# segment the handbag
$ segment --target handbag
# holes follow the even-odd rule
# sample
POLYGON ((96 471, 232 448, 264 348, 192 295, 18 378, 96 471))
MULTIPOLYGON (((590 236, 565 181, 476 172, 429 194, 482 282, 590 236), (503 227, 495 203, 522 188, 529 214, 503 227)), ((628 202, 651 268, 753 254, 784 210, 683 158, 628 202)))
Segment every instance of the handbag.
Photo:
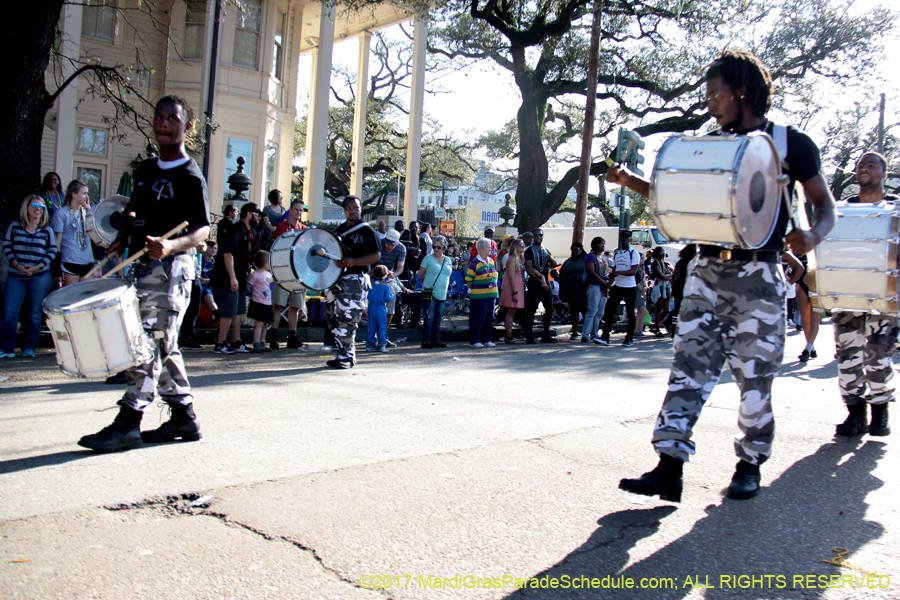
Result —
POLYGON ((421 298, 423 302, 430 302, 433 298, 433 288, 422 288, 422 294, 421 298))

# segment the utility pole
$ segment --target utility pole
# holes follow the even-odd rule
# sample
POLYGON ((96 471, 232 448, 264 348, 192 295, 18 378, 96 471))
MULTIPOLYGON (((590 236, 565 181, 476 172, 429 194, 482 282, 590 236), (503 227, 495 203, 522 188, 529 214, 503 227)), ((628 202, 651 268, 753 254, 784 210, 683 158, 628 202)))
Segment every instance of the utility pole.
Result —
POLYGON ((600 29, 602 14, 601 9, 602 3, 594 1, 594 8, 590 47, 588 80, 586 94, 586 104, 582 140, 582 150, 577 191, 575 215, 573 227, 572 243, 583 243, 591 162, 591 153, 595 115, 596 96, 598 73, 598 64, 600 29))
POLYGON ((885 93, 881 93, 880 106, 879 128, 878 133, 878 152, 884 155, 884 119, 885 111, 886 97, 885 93))

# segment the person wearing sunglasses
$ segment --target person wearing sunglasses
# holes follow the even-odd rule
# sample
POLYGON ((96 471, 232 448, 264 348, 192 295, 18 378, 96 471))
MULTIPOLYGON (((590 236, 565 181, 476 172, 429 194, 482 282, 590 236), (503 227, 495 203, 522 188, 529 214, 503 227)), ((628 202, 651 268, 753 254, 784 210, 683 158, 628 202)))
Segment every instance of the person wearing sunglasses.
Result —
POLYGON ((22 348, 22 357, 34 357, 39 336, 42 304, 50 289, 52 282, 50 264, 57 252, 55 235, 50 227, 46 204, 40 196, 30 195, 22 202, 19 213, 19 220, 10 224, 3 241, 3 252, 9 262, 9 268, 5 286, 2 319, 0 323, 0 358, 11 358, 15 356, 14 352, 17 334, 17 322, 22 305, 27 301, 27 317, 22 348))
POLYGON ((424 315, 422 330, 422 348, 445 348, 446 344, 441 341, 440 328, 443 312, 443 307, 446 300, 450 276, 452 272, 452 260, 443 253, 448 244, 445 237, 438 235, 432 242, 432 253, 425 257, 418 272, 418 277, 423 283, 422 300, 424 315))

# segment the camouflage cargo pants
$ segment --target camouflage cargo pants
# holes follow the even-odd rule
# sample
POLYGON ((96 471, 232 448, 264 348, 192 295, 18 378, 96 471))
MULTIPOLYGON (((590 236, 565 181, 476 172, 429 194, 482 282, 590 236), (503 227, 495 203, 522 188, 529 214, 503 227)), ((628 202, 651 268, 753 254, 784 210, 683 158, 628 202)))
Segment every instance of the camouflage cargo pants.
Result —
POLYGON ((897 346, 900 329, 897 318, 856 312, 838 312, 833 315, 834 334, 838 357, 840 391, 845 404, 851 405, 863 402, 878 404, 894 401, 893 370, 891 356, 897 346))
POLYGON ((369 280, 367 275, 345 275, 334 287, 330 289, 326 297, 326 323, 334 338, 334 344, 337 349, 337 358, 341 360, 350 360, 355 366, 355 337, 359 322, 366 309, 366 295, 369 288, 369 280))
POLYGON ((786 286, 783 274, 778 265, 761 262, 725 261, 699 256, 690 268, 681 309, 667 393, 654 430, 653 443, 657 451, 687 461, 695 452, 692 431, 703 406, 716 384, 726 361, 741 392, 738 424, 743 436, 734 440, 737 457, 759 465, 770 456, 775 427, 771 404, 771 386, 780 369, 783 357, 785 334, 784 302, 786 286))
POLYGON ((176 401, 186 405, 192 403, 193 399, 182 356, 177 343, 180 326, 189 303, 192 283, 195 275, 193 263, 189 257, 179 256, 152 261, 138 267, 135 272, 135 286, 139 303, 142 323, 154 346, 153 360, 125 371, 127 387, 122 402, 136 410, 145 410, 158 395, 169 401, 176 401))

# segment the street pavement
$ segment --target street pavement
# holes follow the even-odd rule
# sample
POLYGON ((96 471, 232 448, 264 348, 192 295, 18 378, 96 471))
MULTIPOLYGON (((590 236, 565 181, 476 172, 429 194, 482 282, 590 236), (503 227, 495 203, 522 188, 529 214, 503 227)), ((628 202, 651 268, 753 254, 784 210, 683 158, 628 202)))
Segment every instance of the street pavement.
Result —
MULTIPOLYGON (((597 346, 575 342, 475 350, 461 342, 439 352, 407 344, 388 354, 360 353, 359 366, 346 372, 326 369, 321 344, 309 352, 283 351, 262 355, 216 356, 208 350, 185 352, 204 438, 200 442, 157 445, 115 454, 96 454, 77 447, 78 438, 111 422, 122 387, 62 376, 51 353, 0 362, 0 433, 0 598, 362 598, 721 599, 900 599, 900 473, 894 437, 834 438, 834 427, 846 414, 838 395, 831 326, 823 325, 817 344, 819 359, 798 364, 803 335, 790 332, 783 370, 774 387, 777 433, 774 455, 762 468, 764 489, 755 500, 736 501, 723 498, 736 461, 733 451, 738 405, 738 390, 727 373, 707 403, 694 434, 699 452, 685 468, 685 491, 679 505, 619 492, 618 479, 639 476, 657 463, 648 439, 664 393, 671 355, 671 341, 646 338, 631 348, 597 346)), ((153 428, 167 416, 155 405, 144 418, 144 428, 153 428)))

